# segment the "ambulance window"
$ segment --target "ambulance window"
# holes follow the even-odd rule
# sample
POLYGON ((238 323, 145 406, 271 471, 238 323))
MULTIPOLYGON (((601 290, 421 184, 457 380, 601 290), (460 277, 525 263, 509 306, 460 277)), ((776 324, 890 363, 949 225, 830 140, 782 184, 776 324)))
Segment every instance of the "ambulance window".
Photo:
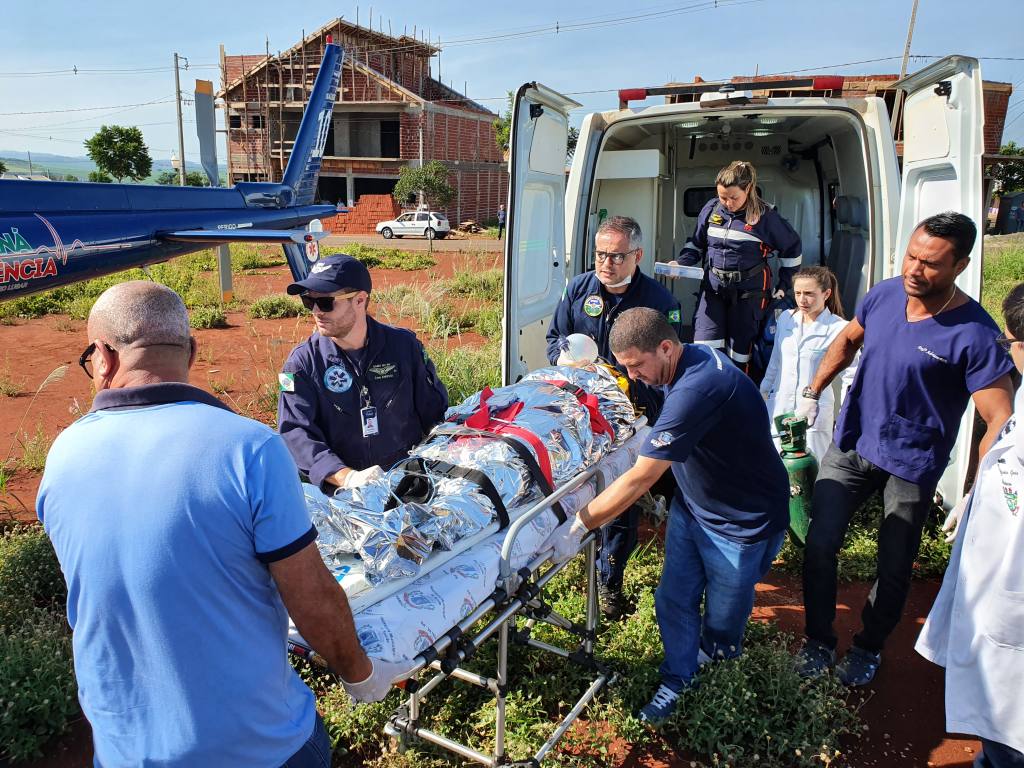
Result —
POLYGON ((683 198, 683 205, 684 215, 691 218, 697 217, 705 204, 711 199, 716 197, 717 193, 715 186, 707 187, 695 187, 685 190, 683 198))

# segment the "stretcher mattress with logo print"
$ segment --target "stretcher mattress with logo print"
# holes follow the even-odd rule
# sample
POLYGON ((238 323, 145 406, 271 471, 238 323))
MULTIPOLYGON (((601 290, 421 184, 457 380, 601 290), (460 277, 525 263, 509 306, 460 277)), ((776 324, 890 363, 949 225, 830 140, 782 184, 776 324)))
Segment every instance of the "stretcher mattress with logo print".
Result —
MULTIPOLYGON (((349 562, 347 570, 335 574, 346 590, 353 589, 350 601, 360 642, 370 656, 388 661, 410 661, 470 613, 494 591, 498 579, 502 549, 508 529, 496 531, 486 528, 464 539, 451 551, 434 551, 416 576, 372 585, 349 562)), ((643 426, 621 444, 606 453, 597 463, 595 476, 560 500, 564 515, 571 515, 595 498, 599 481, 606 486, 633 465, 650 428, 643 426)), ((521 529, 512 545, 512 569, 518 570, 536 557, 543 543, 560 522, 556 511, 549 509, 538 515, 521 529)), ((290 640, 301 646, 307 645, 292 626, 290 640)), ((511 523, 536 502, 509 513, 511 523)), ((323 495, 309 485, 306 495, 323 495)))

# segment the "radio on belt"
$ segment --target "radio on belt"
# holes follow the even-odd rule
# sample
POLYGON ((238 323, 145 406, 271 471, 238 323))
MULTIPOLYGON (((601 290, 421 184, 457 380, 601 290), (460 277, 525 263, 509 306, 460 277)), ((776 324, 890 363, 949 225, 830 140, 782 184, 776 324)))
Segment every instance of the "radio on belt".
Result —
POLYGON ((704 273, 704 268, 697 266, 687 266, 662 262, 657 262, 654 266, 654 271, 656 275, 666 276, 673 278, 680 278, 703 279, 704 273))

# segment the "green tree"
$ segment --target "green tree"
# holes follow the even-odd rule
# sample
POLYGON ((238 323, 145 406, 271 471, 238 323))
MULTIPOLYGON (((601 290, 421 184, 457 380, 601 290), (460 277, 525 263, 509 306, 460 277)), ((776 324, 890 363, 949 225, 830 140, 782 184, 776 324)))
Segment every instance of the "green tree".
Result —
POLYGON ((5 173, 7 170, 7 166, 2 162, 4 161, 0 160, 0 174, 5 173))
MULTIPOLYGON (((514 94, 510 90, 507 95, 508 102, 505 113, 498 119, 493 122, 496 142, 500 150, 505 151, 509 150, 513 110, 514 94)), ((572 159, 575 151, 579 135, 579 128, 568 126, 567 161, 572 159)))
POLYGON ((96 183, 111 183, 114 181, 106 172, 97 170, 98 171, 91 171, 88 176, 88 181, 96 183))
POLYGON ((455 191, 448 182, 448 169, 444 163, 435 160, 416 168, 404 167, 400 169, 400 177, 393 191, 393 196, 400 204, 406 202, 410 196, 418 193, 422 195, 423 201, 432 207, 441 209, 446 208, 455 195, 455 191))
POLYGON ((1015 142, 1011 141, 1000 148, 1000 154, 1022 158, 1018 161, 1000 162, 992 166, 992 176, 998 184, 1000 193, 1010 193, 1024 190, 1024 146, 1018 146, 1015 142))
POLYGON ((152 162, 141 131, 137 127, 109 126, 104 125, 94 136, 84 142, 89 156, 101 171, 121 182, 126 177, 137 181, 151 175, 152 162))
POLYGON ((72 174, 68 174, 64 176, 63 180, 69 182, 77 182, 81 180, 78 177, 72 174))
MULTIPOLYGON (((201 187, 209 186, 208 179, 204 173, 197 171, 188 171, 186 174, 186 186, 201 187)), ((156 183, 160 185, 170 185, 174 186, 179 185, 179 176, 178 171, 172 170, 166 170, 157 175, 155 179, 156 183)))

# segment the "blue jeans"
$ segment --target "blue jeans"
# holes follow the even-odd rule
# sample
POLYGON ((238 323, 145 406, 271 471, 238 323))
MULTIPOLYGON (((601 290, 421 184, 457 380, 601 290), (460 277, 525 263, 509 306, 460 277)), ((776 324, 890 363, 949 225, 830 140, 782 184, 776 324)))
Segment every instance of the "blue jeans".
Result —
POLYGON ((783 542, 785 531, 764 540, 751 543, 740 543, 722 536, 703 526, 673 500, 665 541, 665 559, 661 580, 655 594, 656 614, 666 657, 660 669, 663 684, 677 692, 687 686, 698 669, 698 649, 713 659, 732 658, 741 655, 744 632, 754 603, 755 586, 768 571, 783 542), (702 598, 706 602, 703 617, 701 613, 702 598))
POLYGON ((982 738, 982 751, 975 757, 974 768, 1024 768, 1024 754, 1006 745, 982 738))
POLYGON ((320 715, 317 712, 313 732, 308 741, 283 764, 282 768, 330 768, 332 752, 329 739, 320 715))

